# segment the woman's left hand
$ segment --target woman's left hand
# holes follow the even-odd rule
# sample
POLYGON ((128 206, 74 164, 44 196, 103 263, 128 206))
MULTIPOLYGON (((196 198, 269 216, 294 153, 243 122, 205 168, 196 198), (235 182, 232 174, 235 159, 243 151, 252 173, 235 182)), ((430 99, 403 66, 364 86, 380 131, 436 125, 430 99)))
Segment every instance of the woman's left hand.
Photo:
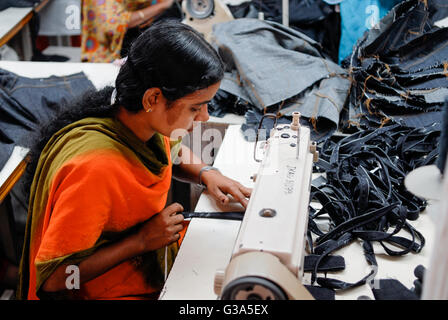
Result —
POLYGON ((248 204, 248 199, 251 195, 252 189, 244 186, 238 182, 223 175, 219 172, 215 170, 210 170, 202 173, 202 182, 206 185, 209 192, 214 198, 223 204, 227 204, 230 200, 229 196, 226 195, 229 194, 244 206, 246 209, 248 204))

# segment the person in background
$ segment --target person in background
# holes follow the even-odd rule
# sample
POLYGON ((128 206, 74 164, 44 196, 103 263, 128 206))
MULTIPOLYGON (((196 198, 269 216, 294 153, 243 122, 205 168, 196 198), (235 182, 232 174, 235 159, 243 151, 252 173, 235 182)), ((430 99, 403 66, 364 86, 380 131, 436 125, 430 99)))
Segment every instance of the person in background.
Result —
POLYGON ((231 201, 231 197, 246 207, 251 190, 207 166, 179 141, 178 131, 192 131, 195 122, 208 121, 207 105, 216 93, 224 76, 223 63, 218 54, 197 31, 178 21, 164 20, 152 25, 132 43, 127 60, 120 69, 114 88, 108 87, 91 93, 72 105, 71 109, 44 127, 31 153, 34 159, 27 168, 32 177, 27 224, 20 267, 17 299, 77 298, 82 299, 134 299, 157 298, 177 253, 180 235, 184 231, 182 207, 178 202, 166 206, 172 175, 205 185, 210 195, 223 204, 231 201))
MULTIPOLYGON (((81 62, 92 62, 105 63, 114 61, 123 58, 122 49, 127 32, 130 31, 135 34, 135 29, 141 26, 148 26, 158 17, 172 7, 174 0, 83 0, 82 3, 81 58, 81 62)), ((130 41, 126 41, 126 48, 130 45, 130 41)), ((123 53, 127 55, 127 51, 123 53)))

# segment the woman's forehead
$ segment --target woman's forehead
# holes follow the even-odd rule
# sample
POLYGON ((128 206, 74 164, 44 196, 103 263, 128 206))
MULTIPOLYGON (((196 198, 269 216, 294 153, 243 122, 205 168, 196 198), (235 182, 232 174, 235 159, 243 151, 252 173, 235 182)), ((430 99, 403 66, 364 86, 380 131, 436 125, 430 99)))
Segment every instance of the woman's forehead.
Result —
POLYGON ((220 84, 220 82, 215 84, 214 84, 206 88, 198 90, 182 98, 186 101, 200 103, 205 103, 210 101, 214 96, 219 88, 220 84))

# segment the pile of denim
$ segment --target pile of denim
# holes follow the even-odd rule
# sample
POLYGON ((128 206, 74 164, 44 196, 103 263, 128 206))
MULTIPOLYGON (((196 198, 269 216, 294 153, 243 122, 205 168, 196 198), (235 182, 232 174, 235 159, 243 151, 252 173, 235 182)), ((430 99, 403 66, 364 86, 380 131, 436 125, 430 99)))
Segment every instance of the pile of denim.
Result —
POLYGON ((421 127, 436 122, 440 122, 442 108, 445 97, 448 96, 448 28, 440 28, 434 25, 435 20, 439 19, 448 14, 448 6, 440 1, 430 1, 408 0, 397 5, 382 19, 378 25, 367 32, 358 42, 350 58, 343 63, 349 70, 352 82, 350 94, 343 118, 343 129, 380 127, 388 123, 401 123, 411 127, 421 127))

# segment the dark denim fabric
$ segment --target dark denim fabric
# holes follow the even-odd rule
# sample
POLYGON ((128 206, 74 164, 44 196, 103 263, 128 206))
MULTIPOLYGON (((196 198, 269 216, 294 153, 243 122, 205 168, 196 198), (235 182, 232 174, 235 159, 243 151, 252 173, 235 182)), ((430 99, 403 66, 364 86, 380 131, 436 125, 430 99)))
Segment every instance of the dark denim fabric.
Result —
POLYGON ((224 117, 228 113, 236 114, 243 116, 252 106, 248 102, 221 89, 220 88, 216 94, 208 105, 208 111, 211 116, 218 117, 224 117))
POLYGON ((0 68, 0 168, 2 168, 10 156, 14 146, 23 144, 32 132, 38 129, 40 125, 50 120, 57 112, 62 111, 65 105, 72 99, 84 93, 89 89, 94 89, 93 85, 84 73, 79 73, 62 77, 53 76, 48 78, 43 78, 33 79, 19 76, 16 74, 0 68))
POLYGON ((447 17, 448 17, 448 2, 445 0, 432 0, 428 2, 429 9, 431 22, 434 23, 447 17))

